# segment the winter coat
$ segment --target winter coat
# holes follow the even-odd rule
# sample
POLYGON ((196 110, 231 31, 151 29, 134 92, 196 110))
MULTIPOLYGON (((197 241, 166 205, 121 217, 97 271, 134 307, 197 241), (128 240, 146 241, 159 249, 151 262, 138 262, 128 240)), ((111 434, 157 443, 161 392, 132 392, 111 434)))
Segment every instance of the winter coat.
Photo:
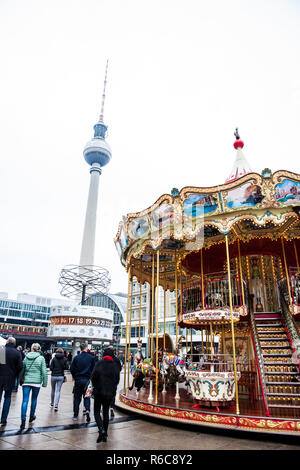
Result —
POLYGON ((22 357, 19 351, 15 348, 13 344, 7 344, 5 347, 5 364, 0 364, 0 386, 3 386, 5 390, 11 390, 14 386, 15 380, 21 371, 23 366, 22 357))
POLYGON ((36 385, 43 384, 41 385, 46 388, 48 379, 45 358, 41 356, 39 352, 32 351, 27 354, 24 360, 22 370, 20 374, 20 380, 24 375, 24 385, 29 384, 38 384, 36 385))
POLYGON ((116 394, 120 373, 118 365, 114 362, 113 358, 109 356, 105 356, 104 358, 96 363, 95 368, 92 374, 91 380, 94 388, 94 394, 100 395, 107 400, 111 400, 116 394))
POLYGON ((79 354, 75 356, 71 364, 70 369, 72 376, 75 380, 83 378, 90 379, 95 364, 94 359, 95 358, 88 353, 84 351, 79 354))
POLYGON ((56 377, 60 376, 64 376, 64 370, 67 370, 68 368, 67 360, 63 353, 56 353, 50 363, 50 369, 53 373, 51 375, 56 377))

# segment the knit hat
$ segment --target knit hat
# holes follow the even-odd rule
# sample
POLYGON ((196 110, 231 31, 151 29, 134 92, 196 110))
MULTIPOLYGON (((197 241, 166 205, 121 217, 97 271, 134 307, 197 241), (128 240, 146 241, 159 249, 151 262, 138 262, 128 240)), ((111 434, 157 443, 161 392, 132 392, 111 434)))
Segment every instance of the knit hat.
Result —
POLYGON ((109 356, 113 357, 114 355, 112 349, 108 348, 106 348, 103 352, 103 357, 105 356, 109 356))

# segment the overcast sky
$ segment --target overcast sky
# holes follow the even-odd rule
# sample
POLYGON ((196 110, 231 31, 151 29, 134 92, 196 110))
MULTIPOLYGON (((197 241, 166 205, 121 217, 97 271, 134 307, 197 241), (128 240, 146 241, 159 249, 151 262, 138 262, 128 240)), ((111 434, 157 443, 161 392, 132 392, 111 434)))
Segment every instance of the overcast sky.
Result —
POLYGON ((233 132, 237 126, 245 143, 244 152, 254 171, 286 169, 299 173, 300 139, 300 2, 296 0, 119 0, 0 0, 0 156, 0 207, 1 211, 0 276, 0 291, 7 291, 12 299, 20 292, 59 297, 58 275, 63 265, 79 263, 83 227, 89 184, 89 168, 82 155, 83 148, 93 134, 93 126, 99 117, 106 59, 109 64, 104 120, 108 127, 107 141, 112 149, 112 161, 104 168, 100 179, 95 264, 108 268, 112 278, 111 292, 127 291, 127 277, 118 257, 113 241, 122 215, 147 208, 161 195, 186 185, 209 186, 223 183, 230 172, 235 156, 233 132))

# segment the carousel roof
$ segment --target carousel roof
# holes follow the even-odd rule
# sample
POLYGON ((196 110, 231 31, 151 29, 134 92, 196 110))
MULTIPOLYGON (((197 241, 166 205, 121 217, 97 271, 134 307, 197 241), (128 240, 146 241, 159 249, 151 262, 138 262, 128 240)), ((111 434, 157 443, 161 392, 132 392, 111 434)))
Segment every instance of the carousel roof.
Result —
POLYGON ((142 282, 151 280, 151 268, 154 255, 159 249, 160 261, 160 272, 165 273, 165 279, 169 279, 168 288, 174 288, 174 265, 177 261, 186 259, 186 268, 193 265, 191 253, 197 254, 202 248, 214 255, 218 245, 223 244, 222 253, 224 249, 225 236, 228 235, 229 243, 233 244, 237 239, 241 241, 243 250, 249 250, 251 240, 265 240, 259 244, 251 243, 251 252, 258 248, 265 252, 267 246, 274 251, 274 255, 279 254, 279 243, 271 245, 267 240, 275 241, 283 237, 287 240, 297 240, 300 245, 300 175, 289 171, 278 171, 273 174, 268 168, 261 174, 252 172, 242 153, 243 144, 236 130, 236 140, 234 144, 237 151, 237 156, 234 168, 236 174, 245 170, 245 174, 223 184, 212 187, 185 187, 180 191, 174 187, 170 194, 164 194, 151 206, 140 212, 127 214, 120 223, 115 240, 116 247, 122 263, 128 270, 130 265, 133 274, 142 282))

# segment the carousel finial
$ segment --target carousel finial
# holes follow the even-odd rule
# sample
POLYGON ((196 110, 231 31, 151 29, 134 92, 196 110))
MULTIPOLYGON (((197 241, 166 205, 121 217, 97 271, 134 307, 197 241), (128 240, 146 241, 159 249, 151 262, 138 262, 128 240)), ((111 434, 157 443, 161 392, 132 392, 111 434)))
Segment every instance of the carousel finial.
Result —
POLYGON ((240 138, 239 131, 238 133, 238 129, 237 127, 234 133, 234 134, 236 138, 236 140, 233 145, 236 150, 239 148, 243 148, 244 147, 244 143, 240 138))
POLYGON ((237 127, 234 133, 234 134, 236 138, 236 140, 240 139, 239 132, 238 134, 238 129, 237 127))

